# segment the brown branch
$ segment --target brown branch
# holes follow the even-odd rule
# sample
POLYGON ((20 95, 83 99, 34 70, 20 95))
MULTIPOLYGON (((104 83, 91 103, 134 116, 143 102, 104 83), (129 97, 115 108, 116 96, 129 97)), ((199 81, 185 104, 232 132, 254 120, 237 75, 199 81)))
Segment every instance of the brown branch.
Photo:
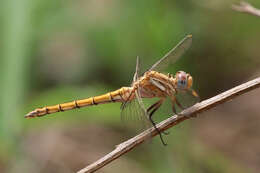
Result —
POLYGON ((241 1, 240 4, 236 5, 232 5, 232 9, 237 11, 250 14, 256 16, 260 17, 260 10, 254 7, 250 4, 247 2, 241 1))
MULTIPOLYGON (((185 120, 198 115, 200 113, 212 108, 233 98, 250 91, 259 87, 260 87, 260 77, 240 85, 222 93, 214 97, 208 99, 196 104, 193 106, 184 110, 178 115, 174 115, 167 119, 156 125, 159 130, 163 131, 171 127, 176 125, 185 120)), ((134 137, 116 146, 116 147, 113 151, 91 164, 79 171, 78 173, 89 173, 94 172, 99 169, 116 159, 122 155, 128 152, 145 141, 149 137, 158 135, 157 131, 153 128, 151 128, 134 137)))

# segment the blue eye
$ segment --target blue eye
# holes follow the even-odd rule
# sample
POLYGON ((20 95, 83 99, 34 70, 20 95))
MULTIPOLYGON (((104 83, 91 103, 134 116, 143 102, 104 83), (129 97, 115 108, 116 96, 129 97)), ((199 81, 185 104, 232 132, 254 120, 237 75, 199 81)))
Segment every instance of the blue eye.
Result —
POLYGON ((186 84, 185 83, 185 81, 183 80, 179 80, 179 84, 182 85, 186 84))
POLYGON ((179 80, 178 82, 178 86, 181 90, 182 89, 186 88, 186 81, 184 80, 179 80))

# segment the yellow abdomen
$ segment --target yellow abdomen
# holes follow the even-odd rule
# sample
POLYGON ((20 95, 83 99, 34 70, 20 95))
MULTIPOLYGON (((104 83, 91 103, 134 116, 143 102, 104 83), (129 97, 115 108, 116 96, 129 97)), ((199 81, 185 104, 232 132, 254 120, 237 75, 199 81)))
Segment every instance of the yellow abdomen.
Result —
POLYGON ((64 111, 87 106, 96 105, 105 103, 116 102, 121 102, 125 101, 128 97, 133 88, 131 87, 123 87, 119 89, 112 92, 107 93, 102 95, 88 98, 87 99, 77 100, 70 102, 59 104, 51 106, 47 106, 40 108, 38 108, 28 113, 25 117, 26 118, 40 117, 45 115, 48 114, 64 111))

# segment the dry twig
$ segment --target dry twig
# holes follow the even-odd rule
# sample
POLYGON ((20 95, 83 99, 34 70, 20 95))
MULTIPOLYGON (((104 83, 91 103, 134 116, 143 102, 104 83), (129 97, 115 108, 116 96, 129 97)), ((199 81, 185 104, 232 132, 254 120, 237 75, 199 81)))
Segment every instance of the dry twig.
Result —
POLYGON ((247 2, 241 1, 240 4, 236 5, 232 5, 232 9, 240 12, 246 13, 260 17, 260 10, 254 7, 250 4, 247 2))
MULTIPOLYGON (((163 131, 175 125, 176 125, 185 120, 195 116, 199 113, 200 113, 212 108, 233 98, 240 95, 257 88, 260 87, 260 77, 240 85, 222 93, 216 96, 198 103, 191 107, 184 110, 179 114, 178 115, 174 115, 167 119, 156 125, 159 130, 163 131)), ((156 136, 158 134, 156 130, 153 128, 151 128, 132 138, 116 146, 116 148, 111 152, 100 159, 79 171, 78 173, 89 173, 94 172, 99 169, 126 153, 143 142, 152 135, 152 136, 156 136)))

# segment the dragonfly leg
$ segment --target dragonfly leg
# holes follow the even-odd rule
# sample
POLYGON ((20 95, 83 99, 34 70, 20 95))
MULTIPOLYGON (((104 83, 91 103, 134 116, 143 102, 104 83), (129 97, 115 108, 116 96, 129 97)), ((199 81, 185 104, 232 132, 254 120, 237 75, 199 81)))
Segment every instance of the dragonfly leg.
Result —
POLYGON ((160 137, 161 141, 165 147, 167 145, 164 141, 162 135, 162 134, 163 133, 164 134, 166 135, 170 133, 163 132, 162 133, 159 131, 160 130, 156 127, 156 123, 153 121, 152 116, 159 108, 161 105, 163 101, 163 99, 160 100, 151 106, 147 109, 147 112, 151 111, 149 114, 149 119, 155 129, 158 133, 160 137))
POLYGON ((184 110, 184 108, 177 99, 176 97, 175 100, 175 101, 178 106, 183 110, 184 110))
MULTIPOLYGON (((148 116, 152 116, 157 109, 160 107, 164 100, 165 99, 162 99, 158 101, 152 105, 147 109, 147 113, 149 113, 151 110, 152 110, 152 112, 149 114, 152 114, 148 116), (156 110, 153 110, 151 109, 155 109, 156 110)), ((163 131, 162 133, 166 135, 167 135, 170 133, 168 132, 163 131)))
POLYGON ((132 90, 127 99, 122 103, 120 108, 121 110, 125 108, 126 105, 129 101, 132 95, 133 93, 134 95, 134 90, 132 90))
POLYGON ((172 103, 172 111, 176 114, 177 114, 175 106, 175 103, 172 103))
POLYGON ((151 107, 147 108, 147 112, 148 112, 154 108, 154 107, 158 106, 159 103, 160 105, 160 100, 158 101, 150 106, 151 107))
POLYGON ((157 128, 155 123, 152 118, 152 115, 158 108, 154 109, 149 115, 149 119, 155 129, 158 133, 160 137, 162 143, 165 147, 167 145, 164 141, 161 133, 158 128, 157 128))
MULTIPOLYGON (((175 114, 177 114, 175 106, 175 102, 178 106, 178 107, 182 109, 183 111, 185 109, 177 99, 178 98, 173 97, 171 98, 172 102, 172 109, 175 114)), ((196 117, 196 115, 194 115, 191 117, 196 117)))
MULTIPOLYGON (((183 111, 185 109, 176 98, 176 103, 183 111)), ((192 115, 192 117, 197 117, 196 113, 195 115, 192 115)))
POLYGON ((176 115, 177 113, 176 109, 175 104, 177 104, 179 108, 180 107, 183 111, 184 108, 180 103, 175 96, 171 97, 172 106, 172 110, 176 115))

